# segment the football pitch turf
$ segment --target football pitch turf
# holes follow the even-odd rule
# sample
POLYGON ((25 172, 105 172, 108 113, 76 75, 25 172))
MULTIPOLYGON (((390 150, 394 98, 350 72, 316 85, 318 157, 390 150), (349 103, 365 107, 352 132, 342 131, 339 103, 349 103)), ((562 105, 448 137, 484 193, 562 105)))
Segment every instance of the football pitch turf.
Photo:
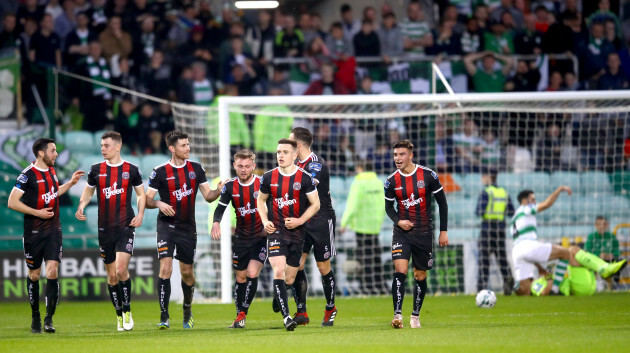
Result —
POLYGON ((410 329, 409 324, 412 296, 407 294, 404 309, 404 328, 396 331, 389 326, 393 315, 391 297, 351 298, 337 298, 338 312, 334 327, 320 327, 323 314, 323 299, 309 299, 310 325, 298 327, 294 332, 285 332, 280 315, 272 312, 270 300, 256 300, 250 309, 246 329, 232 330, 226 328, 235 317, 234 305, 204 304, 193 304, 195 327, 191 330, 183 330, 181 304, 170 303, 171 329, 163 331, 157 329, 159 310, 157 301, 134 301, 131 307, 136 327, 130 332, 116 332, 115 314, 109 302, 60 302, 54 322, 57 334, 30 334, 30 310, 27 302, 0 303, 0 352, 9 353, 25 351, 34 352, 204 352, 413 352, 624 352, 630 352, 630 293, 606 293, 588 297, 498 297, 497 307, 490 309, 478 309, 473 296, 427 296, 421 314, 422 329, 410 329))

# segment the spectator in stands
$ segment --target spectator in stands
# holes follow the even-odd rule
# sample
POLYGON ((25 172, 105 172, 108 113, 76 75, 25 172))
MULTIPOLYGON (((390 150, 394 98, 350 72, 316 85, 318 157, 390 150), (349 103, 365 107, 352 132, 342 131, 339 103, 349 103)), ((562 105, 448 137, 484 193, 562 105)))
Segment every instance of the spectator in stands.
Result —
POLYGON ((423 54, 426 48, 433 46, 434 39, 431 33, 431 29, 428 22, 425 19, 423 11, 419 1, 413 0, 407 5, 407 18, 399 24, 403 38, 403 47, 407 53, 419 54, 423 54))
POLYGON ((535 16, 531 14, 525 16, 525 29, 515 36, 514 43, 515 53, 525 55, 534 54, 538 55, 542 53, 542 40, 543 36, 542 33, 537 30, 536 25, 535 16))
POLYGON ((455 150, 452 132, 447 128, 447 124, 443 121, 436 121, 435 126, 435 145, 436 143, 435 159, 436 169, 439 174, 454 172, 454 162, 455 150))
POLYGON ((133 51, 132 56, 133 60, 134 74, 139 75, 141 71, 150 65, 154 51, 161 47, 160 39, 156 36, 154 18, 147 14, 141 18, 140 30, 133 36, 133 51))
POLYGON ((619 56, 616 52, 612 52, 608 54, 606 72, 600 77, 598 81, 598 85, 597 89, 602 90, 617 90, 628 89, 629 85, 628 77, 625 74, 620 68, 621 64, 619 56))
POLYGON ((129 148, 132 153, 135 153, 136 148, 138 145, 138 138, 139 136, 137 127, 138 125, 138 114, 135 110, 135 105, 130 97, 123 97, 119 106, 118 113, 114 121, 114 130, 120 133, 124 142, 129 148))
POLYGON ((326 40, 327 36, 327 32, 322 29, 322 21, 321 16, 320 14, 316 12, 312 12, 311 14, 311 18, 312 24, 313 29, 322 40, 326 40))
POLYGON ((506 91, 523 92, 530 92, 537 91, 538 84, 541 76, 535 61, 529 62, 521 60, 517 63, 515 77, 510 78, 506 84, 506 91))
POLYGON ((454 21, 453 32, 460 35, 464 32, 466 28, 458 12, 458 9, 456 5, 451 3, 444 8, 441 20, 442 22, 447 21, 454 21))
POLYGON ((374 171, 373 163, 369 161, 363 161, 357 164, 356 176, 351 184, 341 224, 340 234, 344 233, 349 228, 356 233, 357 248, 356 259, 360 264, 361 271, 359 279, 362 294, 371 295, 388 294, 389 290, 383 286, 383 268, 381 257, 383 250, 379 243, 379 236, 385 217, 385 207, 384 190, 382 182, 374 171))
MULTIPOLYGON (((91 29, 95 31, 95 33, 100 34, 107 26, 107 17, 105 11, 105 6, 106 0, 92 0, 92 7, 90 12, 88 12, 91 21, 91 29)), ((123 138, 123 141, 127 141, 127 140, 123 138)))
POLYGON ((546 129, 545 136, 538 142, 536 152, 536 170, 539 171, 550 172, 558 170, 561 168, 561 159, 562 151, 561 130, 557 123, 549 123, 546 129))
POLYGON ((244 37, 245 42, 251 49, 251 53, 254 59, 258 60, 259 64, 263 66, 273 59, 273 48, 276 35, 275 30, 271 22, 271 13, 267 10, 260 10, 258 14, 258 21, 257 25, 248 27, 244 37))
POLYGON ((343 36, 347 41, 351 42, 354 37, 361 29, 361 21, 358 19, 354 19, 352 9, 349 4, 343 3, 340 10, 342 21, 341 21, 343 28, 343 36))
POLYGON ((49 0, 47 5, 45 7, 45 13, 49 13, 53 18, 53 20, 56 20, 59 16, 63 14, 64 11, 61 5, 59 0, 49 0))
POLYGON ((264 95, 270 95, 267 93, 271 91, 280 92, 284 92, 279 95, 286 95, 291 93, 289 82, 284 72, 276 69, 277 70, 273 70, 273 74, 270 80, 266 86, 263 91, 264 95))
POLYGON ((577 17, 579 14, 581 17, 578 6, 578 0, 564 0, 564 9, 560 14, 559 18, 558 19, 559 21, 563 21, 569 16, 573 16, 577 17))
POLYGON ((548 8, 543 5, 538 5, 535 10, 535 27, 539 32, 544 33, 548 30, 549 27, 552 22, 553 14, 549 13, 548 8))
POLYGON ((478 128, 475 122, 470 119, 465 119, 463 123, 461 132, 453 135, 453 140, 457 157, 455 164, 455 172, 461 173, 480 172, 480 161, 479 156, 482 151, 482 141, 478 136, 478 128))
POLYGON ((564 74, 564 81, 565 85, 563 89, 563 90, 570 91, 576 91, 580 89, 581 89, 579 82, 576 77, 574 72, 569 71, 564 74))
POLYGON ((234 78, 231 77, 232 69, 236 66, 241 66, 243 73, 247 74, 251 78, 256 78, 257 74, 254 68, 254 61, 250 54, 244 52, 244 43, 242 37, 236 36, 231 38, 231 55, 225 57, 223 71, 224 75, 222 78, 225 83, 234 78))
POLYGON ((162 134, 160 130, 160 123, 159 119, 156 115, 152 103, 146 102, 140 106, 139 111, 140 115, 138 125, 138 131, 143 131, 138 137, 140 150, 142 154, 150 154, 159 152, 162 139, 162 134))
MULTIPOLYGON (((137 76, 132 74, 130 60, 124 57, 118 57, 116 61, 110 60, 111 81, 114 85, 122 87, 132 91, 142 91, 144 94, 143 86, 141 86, 137 76)), ((118 99, 125 94, 119 91, 113 91, 114 99, 118 99)), ((132 100, 137 104, 137 97, 132 94, 132 100)))
POLYGON ((500 165, 501 157, 501 149, 500 142, 497 138, 495 132, 490 128, 486 128, 483 134, 483 138, 481 142, 481 150, 480 154, 481 170, 484 171, 488 171, 496 168, 500 165))
POLYGON ((520 32, 520 29, 518 29, 514 20, 510 12, 504 12, 501 18, 501 23, 502 23, 504 27, 506 32, 510 34, 513 38, 516 34, 520 32))
POLYGON ((462 55, 461 39, 460 35, 455 32, 454 28, 456 24, 455 20, 449 19, 441 20, 438 30, 434 30, 432 34, 433 38, 435 38, 434 45, 426 50, 428 54, 449 56, 450 55, 462 55))
POLYGON ((481 49, 482 33, 479 28, 479 22, 474 18, 469 18, 466 22, 466 28, 461 37, 461 46, 463 54, 469 54, 479 52, 481 49))
POLYGON ((307 95, 330 95, 349 94, 348 89, 344 86, 342 82, 335 78, 334 70, 333 65, 328 63, 321 66, 321 79, 311 83, 304 94, 307 95))
POLYGON ((488 24, 489 20, 489 11, 488 6, 484 4, 480 4, 475 8, 474 17, 478 23, 478 27, 481 31, 485 31, 489 28, 488 24))
POLYGON ((46 66, 44 67, 55 66, 61 69, 62 62, 60 38, 53 30, 54 26, 52 16, 48 14, 44 14, 40 23, 40 30, 34 34, 31 40, 29 56, 30 61, 40 66, 46 66))
POLYGON ((380 30, 380 25, 378 21, 376 9, 374 7, 370 6, 365 6, 363 12, 363 16, 362 21, 367 20, 371 22, 375 31, 378 32, 379 28, 380 30))
POLYGON ((513 64, 513 58, 497 54, 489 51, 479 53, 469 54, 464 59, 464 63, 468 74, 472 77, 474 87, 476 92, 501 92, 504 90, 504 86, 507 76, 511 71, 513 64), (503 67, 499 70, 495 70, 496 59, 497 59, 503 62, 503 67), (480 59, 482 59, 482 69, 477 69, 476 62, 480 59))
POLYGON ((99 39, 103 47, 103 54, 106 59, 109 60, 115 55, 119 57, 129 57, 131 54, 133 49, 132 38, 127 32, 122 29, 122 21, 120 16, 112 16, 109 20, 107 29, 106 29, 100 34, 99 39))
POLYGON ((65 65, 72 71, 76 70, 77 66, 86 58, 89 53, 89 48, 88 43, 97 40, 97 35, 89 27, 89 18, 85 12, 79 12, 76 16, 77 27, 67 35, 65 43, 66 45, 64 60, 65 65))
POLYGON ((317 36, 311 40, 306 49, 304 58, 306 59, 306 63, 300 64, 300 69, 304 72, 309 74, 318 76, 322 65, 331 61, 331 55, 328 49, 321 38, 317 36))
MULTIPOLYGON (((579 33, 581 33, 581 27, 577 16, 571 13, 568 13, 562 17, 562 22, 555 22, 549 26, 549 28, 546 33, 542 37, 542 52, 547 53, 559 53, 564 54, 573 52, 575 46, 574 41, 574 33, 572 28, 576 27, 579 33)), ((526 27, 530 27, 532 23, 528 23, 531 19, 526 17, 526 27)))
POLYGON ((556 92, 562 90, 563 84, 563 78, 562 74, 558 71, 553 71, 551 74, 549 79, 549 83, 546 89, 546 91, 552 92, 556 92))
MULTIPOLYGON (((92 132, 104 129, 107 122, 107 112, 111 104, 111 94, 109 88, 96 83, 82 82, 81 84, 73 85, 73 105, 78 106, 83 116, 83 124, 82 129, 92 132)), ((111 76, 108 64, 102 54, 102 45, 97 41, 89 42, 89 53, 83 65, 80 66, 78 74, 82 76, 88 77, 95 81, 100 82, 109 83, 111 76)))
POLYGON ((380 41, 378 35, 374 30, 371 20, 365 19, 362 22, 361 31, 356 34, 353 39, 353 44, 355 56, 360 57, 379 57, 381 54, 381 46, 380 41))
POLYGON ((390 63, 392 57, 397 57, 403 55, 403 42, 401 30, 396 24, 396 19, 394 13, 391 12, 383 15, 382 27, 378 29, 379 41, 381 48, 381 54, 385 63, 390 63))
POLYGON ((513 54, 514 52, 514 48, 513 37, 511 33, 507 31, 505 27, 502 22, 493 21, 490 26, 491 31, 484 33, 484 50, 506 55, 513 54))
POLYGON ((318 35, 313 29, 312 24, 312 19, 310 13, 304 12, 299 15, 298 26, 304 37, 304 42, 306 46, 309 43, 318 35))
POLYGON ((583 43, 581 48, 579 48, 578 55, 580 58, 580 73, 582 73, 585 80, 589 80, 595 83, 589 83, 589 87, 592 89, 596 87, 596 83, 599 78, 605 71, 608 54, 614 51, 614 47, 604 38, 604 27, 602 23, 596 22, 591 25, 591 35, 589 43, 583 43))
POLYGON ((252 90, 257 80, 257 75, 251 64, 251 60, 248 60, 246 64, 242 65, 235 63, 232 66, 230 76, 223 82, 227 84, 232 84, 238 87, 238 91, 240 96, 248 96, 252 95, 252 90))
POLYGON ((28 18, 25 23, 24 30, 19 36, 19 48, 22 61, 22 71, 25 76, 30 77, 30 54, 32 39, 38 31, 38 25, 34 18, 28 18))
POLYGON ((595 225, 596 231, 589 234, 583 250, 597 255, 602 259, 608 262, 614 261, 620 257, 619 242, 614 234, 609 231, 609 226, 607 218, 604 216, 600 215, 596 217, 595 225))
POLYGON ((26 20, 29 18, 33 18, 37 24, 40 22, 45 12, 45 7, 38 4, 38 0, 27 0, 22 3, 18 9, 16 17, 17 17, 17 25, 19 32, 23 31, 26 24, 26 20))
POLYGON ((614 21, 610 19, 604 22, 604 26, 605 36, 606 40, 611 43, 616 51, 622 49, 623 45, 623 44, 620 38, 616 29, 616 25, 614 21))
POLYGON ((0 33, 0 49, 9 48, 17 48, 20 34, 17 30, 16 14, 12 13, 8 13, 4 15, 3 22, 3 29, 0 33))
POLYGON ((183 81, 180 85, 178 92, 178 98, 181 103, 192 104, 204 106, 209 106, 212 102, 216 94, 215 84, 207 76, 207 69, 205 63, 198 61, 194 61, 191 66, 192 72, 192 77, 183 81))
POLYGON ((587 26, 591 26, 596 22, 603 23, 611 19, 615 24, 617 32, 621 35, 621 30, 620 21, 617 15, 610 11, 610 0, 598 0, 598 10, 591 14, 586 21, 587 26))
POLYGON ((86 12, 90 11, 91 7, 91 3, 87 0, 75 0, 75 7, 77 12, 86 12))
POLYGON ((274 57, 280 58, 293 57, 299 57, 303 56, 304 42, 304 37, 301 31, 295 28, 295 18, 291 15, 286 15, 284 18, 284 28, 277 34, 274 47, 274 57))
POLYGON ((57 19, 53 19, 54 25, 54 30, 64 42, 67 35, 74 30, 77 25, 76 18, 76 11, 75 0, 63 0, 63 12, 57 19))
POLYGON ((196 61, 203 62, 208 67, 210 72, 215 72, 217 71, 212 69, 217 65, 209 48, 209 42, 206 40, 204 27, 200 25, 195 25, 191 31, 190 39, 179 47, 177 51, 178 54, 175 59, 176 63, 181 67, 187 66, 196 61))
POLYGON ((501 4, 493 10, 490 15, 490 19, 495 22, 500 22, 502 18, 502 14, 505 12, 510 12, 515 22, 518 29, 523 28, 524 20, 523 13, 518 9, 514 5, 514 0, 501 0, 501 4))
POLYGON ((150 65, 144 68, 141 73, 141 81, 148 94, 157 97, 168 99, 173 99, 174 95, 173 86, 171 82, 172 72, 172 68, 170 64, 165 61, 163 52, 159 50, 155 50, 151 59, 150 65))
POLYGON ((334 22, 331 26, 330 33, 326 39, 325 44, 330 53, 333 60, 338 60, 345 61, 350 57, 354 55, 352 40, 348 40, 344 34, 343 30, 343 26, 341 22, 334 22))

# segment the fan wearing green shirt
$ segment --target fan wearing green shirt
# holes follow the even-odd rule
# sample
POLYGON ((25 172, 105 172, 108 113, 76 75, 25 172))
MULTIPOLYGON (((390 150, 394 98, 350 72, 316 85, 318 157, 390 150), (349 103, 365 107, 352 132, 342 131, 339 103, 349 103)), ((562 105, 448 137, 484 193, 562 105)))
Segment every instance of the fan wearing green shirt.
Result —
POLYGON ((506 79, 511 71, 514 63, 510 57, 487 51, 470 54, 464 58, 464 62, 467 72, 473 80, 475 91, 479 93, 484 93, 503 92, 506 79), (495 64, 497 59, 503 63, 501 70, 495 70, 495 64), (478 68, 476 62, 482 60, 481 68, 478 68))
POLYGON ((615 235, 608 231, 609 227, 608 221, 606 217, 600 215, 596 217, 595 225, 596 231, 589 234, 586 242, 584 246, 584 250, 597 255, 602 259, 608 262, 614 261, 615 259, 619 258, 619 243, 615 235))

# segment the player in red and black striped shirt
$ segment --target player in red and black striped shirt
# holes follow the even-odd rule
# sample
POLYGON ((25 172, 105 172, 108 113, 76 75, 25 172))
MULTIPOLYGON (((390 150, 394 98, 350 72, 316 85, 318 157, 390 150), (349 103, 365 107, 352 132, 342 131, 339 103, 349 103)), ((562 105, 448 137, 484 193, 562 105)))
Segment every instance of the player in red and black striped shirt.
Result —
POLYGON ((235 153, 233 166, 236 172, 237 176, 226 183, 221 192, 219 203, 214 213, 211 235, 214 240, 221 239, 220 222, 227 207, 231 201, 235 211, 237 220, 236 228, 232 240, 232 259, 235 272, 235 301, 237 313, 237 317, 229 328, 244 328, 248 311, 257 290, 259 274, 267 258, 267 240, 257 208, 256 201, 260 188, 262 178, 253 174, 256 165, 254 153, 248 150, 242 150, 235 153))
POLYGON ((392 294, 395 314, 391 324, 395 328, 402 328, 402 306, 408 269, 409 259, 413 258, 415 284, 413 309, 410 321, 411 328, 420 328, 419 314, 427 289, 426 277, 433 264, 433 224, 430 198, 432 194, 439 206, 440 220, 439 246, 448 246, 447 225, 447 218, 448 208, 445 195, 437 174, 429 169, 412 162, 414 145, 408 140, 403 140, 394 144, 394 159, 397 170, 388 177, 385 183, 386 212, 394 224, 392 243, 392 257, 395 269, 394 277, 392 285, 392 294))
POLYGON ((157 249, 160 262, 160 270, 157 286, 161 311, 161 318, 158 328, 165 329, 170 327, 169 320, 168 305, 170 298, 173 254, 178 259, 182 280, 181 284, 184 296, 183 311, 184 311, 183 328, 188 329, 193 328, 194 323, 191 311, 195 280, 193 266, 197 240, 195 216, 195 201, 198 189, 209 204, 219 197, 223 182, 219 183, 216 190, 211 190, 206 177, 206 172, 200 164, 188 160, 190 153, 190 146, 187 133, 179 131, 173 131, 166 134, 165 141, 173 156, 168 162, 156 167, 149 178, 146 207, 152 209, 159 208, 157 227, 157 249), (153 200, 159 192, 160 201, 153 200))
POLYGON ((27 291, 32 311, 31 332, 40 334, 42 330, 39 308, 39 282, 42 261, 46 260, 46 276, 47 280, 46 297, 46 314, 44 322, 44 332, 54 333, 55 329, 52 322, 59 296, 58 275, 58 269, 62 256, 62 232, 59 217, 59 206, 58 197, 64 194, 85 174, 81 171, 74 172, 70 181, 60 186, 56 173, 53 167, 58 155, 54 139, 40 138, 33 143, 32 150, 37 160, 21 172, 9 197, 8 204, 9 208, 24 214, 24 253, 26 264, 28 268, 27 291))
POLYGON ((297 143, 289 139, 282 139, 278 142, 277 155, 278 167, 265 173, 257 200, 258 209, 264 228, 268 235, 268 247, 269 261, 273 269, 274 275, 273 287, 275 299, 284 319, 285 328, 291 332, 298 325, 289 314, 286 286, 293 283, 300 264, 304 241, 304 224, 319 211, 320 203, 316 187, 311 175, 303 169, 296 166, 294 162, 297 157, 297 143))
POLYGON ((117 313, 117 331, 132 330, 134 325, 130 309, 131 287, 131 282, 128 270, 129 262, 134 249, 135 231, 142 223, 145 206, 145 193, 140 172, 137 166, 121 159, 122 137, 118 132, 110 131, 104 133, 101 138, 101 152, 105 161, 92 165, 88 177, 87 184, 81 197, 75 217, 84 222, 87 218, 83 212, 96 190, 98 203, 98 236, 101 256, 104 262, 107 275, 108 289, 112 303, 117 313), (138 212, 136 216, 132 207, 132 189, 136 191, 138 212))

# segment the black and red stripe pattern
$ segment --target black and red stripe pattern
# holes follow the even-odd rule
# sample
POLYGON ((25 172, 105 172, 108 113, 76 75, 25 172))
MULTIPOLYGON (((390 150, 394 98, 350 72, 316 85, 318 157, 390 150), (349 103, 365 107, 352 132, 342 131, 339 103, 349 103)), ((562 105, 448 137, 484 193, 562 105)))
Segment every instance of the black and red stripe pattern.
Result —
POLYGON ((312 152, 305 160, 300 161, 296 161, 296 165, 306 171, 314 179, 317 186, 320 203, 320 209, 316 215, 312 218, 322 217, 328 219, 336 215, 332 205, 332 201, 330 193, 330 174, 328 166, 324 159, 312 152))
POLYGON ((51 207, 55 215, 51 218, 46 220, 30 215, 24 215, 24 235, 36 234, 49 229, 60 227, 58 194, 59 188, 59 183, 54 168, 51 167, 46 170, 39 169, 32 164, 24 170, 17 179, 15 188, 25 193, 20 200, 26 205, 35 209, 41 209, 51 207))
POLYGON ((226 183, 219 202, 221 205, 226 206, 231 202, 235 212, 237 221, 235 235, 242 238, 253 237, 262 237, 266 236, 263 229, 262 222, 259 215, 256 201, 262 180, 261 177, 254 175, 251 182, 244 184, 237 178, 233 178, 226 183))

